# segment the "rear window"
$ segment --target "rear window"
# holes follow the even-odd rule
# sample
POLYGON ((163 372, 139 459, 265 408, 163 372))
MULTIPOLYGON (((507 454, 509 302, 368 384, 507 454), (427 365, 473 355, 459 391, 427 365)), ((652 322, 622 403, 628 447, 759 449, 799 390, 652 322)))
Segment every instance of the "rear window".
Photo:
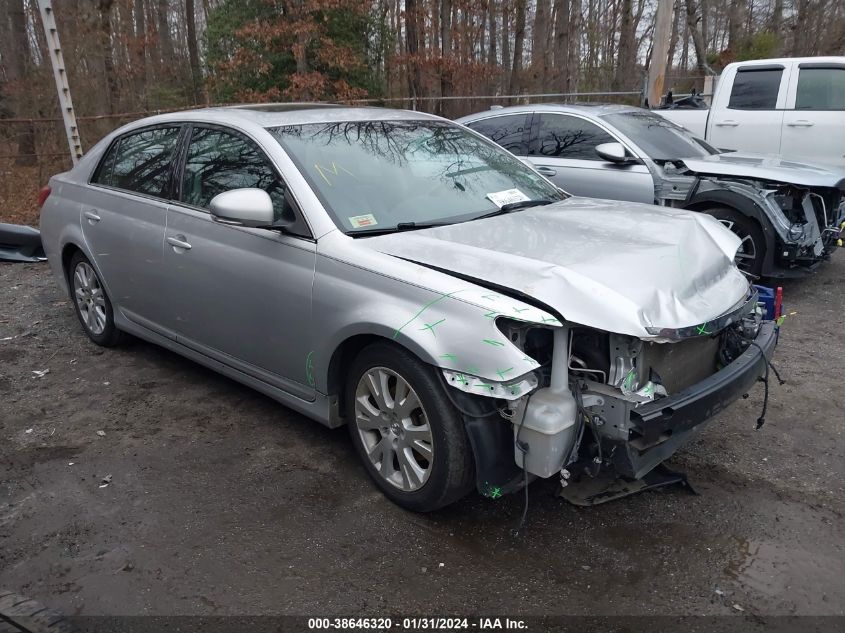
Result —
POLYGON ((732 109, 747 110, 775 110, 780 86, 783 69, 746 70, 739 70, 735 77, 728 107, 732 109))
POLYGON ((126 135, 113 144, 102 161, 92 181, 99 184, 152 196, 160 197, 165 194, 170 175, 170 169, 180 130, 179 126, 149 129, 126 135))
POLYGON ((527 154, 527 146, 525 138, 527 115, 523 114, 497 116, 469 123, 466 126, 485 136, 514 154, 523 156, 527 154))
POLYGON ((830 67, 828 68, 801 68, 799 74, 795 110, 845 110, 845 68, 830 67))

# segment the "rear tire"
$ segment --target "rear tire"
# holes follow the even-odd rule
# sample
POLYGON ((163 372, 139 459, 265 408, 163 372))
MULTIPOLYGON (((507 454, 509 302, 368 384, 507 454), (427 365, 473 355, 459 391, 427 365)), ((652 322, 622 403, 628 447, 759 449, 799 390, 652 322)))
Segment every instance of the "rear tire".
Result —
POLYGON ((49 609, 37 602, 11 592, 0 590, 0 633, 75 633, 76 629, 59 613, 49 609))
POLYGON ((762 230, 757 221, 733 209, 726 207, 714 207, 702 211, 717 219, 742 240, 734 260, 738 268, 744 272, 759 278, 762 274, 763 264, 766 253, 766 245, 762 230))
POLYGON ((118 345, 123 339, 123 334, 115 325, 112 304, 96 271, 89 261, 81 251, 77 251, 71 258, 68 271, 68 282, 71 296, 77 316, 87 336, 95 343, 101 346, 110 347, 118 345))
POLYGON ((349 370, 345 398, 347 421, 354 446, 372 479, 387 497, 404 508, 419 512, 433 511, 456 501, 467 494, 474 486, 474 463, 471 449, 461 416, 447 396, 433 369, 420 361, 403 348, 389 343, 377 343, 361 350, 349 370))

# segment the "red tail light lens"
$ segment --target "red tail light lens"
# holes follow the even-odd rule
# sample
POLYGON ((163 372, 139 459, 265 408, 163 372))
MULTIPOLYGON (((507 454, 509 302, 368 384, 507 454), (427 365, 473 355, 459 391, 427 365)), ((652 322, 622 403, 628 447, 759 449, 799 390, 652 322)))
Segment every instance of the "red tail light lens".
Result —
POLYGON ((38 195, 38 204, 39 208, 42 207, 45 202, 51 193, 51 189, 48 185, 43 187, 40 191, 38 195))

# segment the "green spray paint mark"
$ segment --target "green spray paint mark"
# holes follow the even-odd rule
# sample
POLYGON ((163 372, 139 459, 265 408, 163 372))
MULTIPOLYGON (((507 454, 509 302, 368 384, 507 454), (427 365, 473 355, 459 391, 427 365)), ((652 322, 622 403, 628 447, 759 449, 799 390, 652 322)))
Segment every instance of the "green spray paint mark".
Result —
POLYGON ((426 323, 424 327, 419 329, 422 331, 425 330, 429 330, 435 337, 436 339, 436 334, 434 330, 435 327, 440 324, 446 320, 445 318, 440 319, 440 320, 430 324, 426 323))
POLYGON ((521 391, 520 387, 517 385, 515 385, 511 387, 510 391, 511 395, 518 395, 521 391))
POLYGON ((480 387, 483 388, 488 389, 493 392, 494 387, 491 385, 486 383, 480 382, 472 386, 476 387, 480 387))
POLYGON ((469 385, 469 381, 467 379, 464 375, 465 374, 457 373, 456 378, 460 385, 467 386, 469 385))
POLYGON ((395 340, 403 329, 421 315, 426 310, 433 305, 460 292, 464 290, 459 290, 453 292, 444 294, 438 297, 426 304, 413 316, 405 323, 397 329, 395 331, 392 338, 395 340))
POLYGON ((473 375, 477 375, 480 371, 477 367, 471 366, 473 367, 467 367, 465 371, 465 373, 473 375))
POLYGON ((505 374, 512 371, 514 367, 509 367, 509 368, 496 371, 497 375, 503 380, 505 380, 505 374))
POLYGON ((313 375, 313 356, 314 352, 310 351, 307 355, 305 365, 307 382, 309 386, 314 386, 315 383, 313 375))
POLYGON ((523 308, 521 309, 514 306, 513 308, 514 312, 518 313, 518 314, 526 311, 530 309, 528 308, 523 308))
POLYGON ((490 300, 495 300, 501 296, 497 294, 485 294, 487 295, 482 295, 482 298, 490 300))
POLYGON ((497 347, 504 347, 504 343, 495 340, 487 339, 483 339, 483 342, 492 346, 497 347))
POLYGON ((711 333, 706 329, 707 323, 705 323, 700 326, 697 326, 696 330, 699 335, 707 335, 711 333))
POLYGON ((455 362, 457 360, 457 356, 453 354, 444 354, 439 357, 455 362))
POLYGON ((631 390, 634 383, 636 377, 635 370, 632 368, 625 377, 624 382, 623 380, 623 385, 625 389, 631 390))
POLYGON ((558 323, 559 325, 560 321, 556 318, 552 317, 552 318, 541 317, 542 321, 542 323, 558 323))
POLYGON ((539 365, 539 362, 533 358, 529 357, 528 355, 524 356, 522 360, 530 363, 539 365))
POLYGON ((491 311, 487 313, 484 316, 488 318, 495 319, 498 315, 499 313, 495 311, 491 311))
POLYGON ((490 498, 495 500, 496 499, 500 498, 502 496, 502 492, 500 487, 494 487, 490 490, 489 494, 490 498))

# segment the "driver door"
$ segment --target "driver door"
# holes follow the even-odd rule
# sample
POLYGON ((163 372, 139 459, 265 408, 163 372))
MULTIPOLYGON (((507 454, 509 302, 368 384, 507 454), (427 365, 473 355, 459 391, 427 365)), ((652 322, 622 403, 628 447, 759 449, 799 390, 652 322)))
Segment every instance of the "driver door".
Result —
POLYGON ((166 292, 169 302, 169 327, 183 345, 301 398, 312 399, 315 393, 306 373, 306 359, 312 347, 312 286, 317 248, 313 240, 273 230, 244 228, 215 222, 207 208, 213 196, 231 189, 254 187, 268 191, 279 216, 300 213, 292 207, 285 182, 262 150, 252 140, 238 132, 217 126, 193 125, 181 168, 178 199, 168 206, 164 250, 166 292))
POLYGON ((583 118, 567 114, 539 113, 534 116, 528 152, 528 158, 538 171, 567 192, 577 196, 622 200, 654 204, 654 183, 648 168, 642 164, 629 164, 621 165, 604 160, 594 151, 597 145, 619 141, 597 124, 583 118))

